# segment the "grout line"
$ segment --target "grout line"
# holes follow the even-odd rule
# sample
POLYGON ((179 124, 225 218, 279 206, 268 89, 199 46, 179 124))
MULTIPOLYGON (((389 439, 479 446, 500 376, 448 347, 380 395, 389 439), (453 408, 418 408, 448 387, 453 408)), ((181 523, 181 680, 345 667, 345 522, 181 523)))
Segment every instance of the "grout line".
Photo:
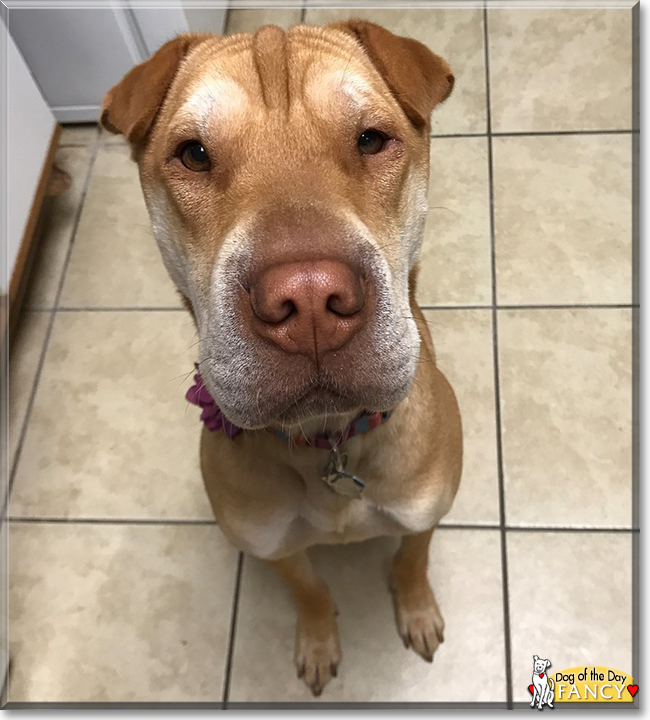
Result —
POLYGON ((57 149, 63 148, 67 148, 82 147, 84 148, 93 146, 94 140, 88 142, 74 142, 74 141, 58 143, 57 149))
POLYGON ((235 586, 234 590, 231 615, 231 622, 226 661, 222 699, 222 709, 227 709, 229 700, 236 635, 236 631, 238 616, 241 587, 242 574, 244 561, 244 554, 240 552, 238 558, 235 586))
POLYGON ((488 175, 490 241, 491 267, 493 360, 498 481, 500 539, 503 606, 505 678, 506 682, 506 698, 508 709, 513 707, 511 632, 510 623, 507 543, 506 529, 505 488, 503 466, 499 362, 496 251, 494 196, 494 174, 490 79, 488 19, 488 8, 483 7, 483 18, 486 100, 488 175))
MULTIPOLYGON (((37 517, 15 516, 7 518, 7 522, 17 524, 92 525, 96 524, 107 525, 184 526, 218 526, 218 522, 214 519, 175 519, 155 518, 151 519, 141 518, 87 518, 65 517, 37 517)), ((502 528, 507 532, 584 533, 629 533, 633 534, 641 532, 638 527, 608 526, 603 527, 593 526, 512 526, 506 525, 502 528)), ((441 522, 436 529, 465 530, 474 531, 478 530, 497 531, 502 529, 501 523, 447 523, 441 522)))
POLYGON ((610 304, 584 303, 586 304, 566 304, 544 305, 496 305, 496 310, 544 310, 567 309, 631 309, 636 306, 630 303, 610 304))
POLYGON ((587 135, 622 135, 638 133, 638 130, 628 129, 614 129, 612 130, 579 130, 557 131, 532 131, 510 132, 495 132, 491 133, 492 137, 537 137, 560 136, 587 135))
MULTIPOLYGON (((632 313, 632 380, 633 390, 631 406, 632 436, 632 500, 631 519, 633 527, 638 527, 640 522, 640 418, 640 329, 640 311, 636 308, 632 313)), ((635 133, 632 137, 632 201, 631 205, 632 225, 632 301, 638 303, 640 299, 640 167, 641 162, 640 145, 640 135, 635 133)), ((640 672, 640 612, 641 598, 640 557, 640 537, 636 533, 632 538, 631 548, 632 570, 631 592, 632 596, 631 610, 632 620, 632 667, 633 677, 637 678, 640 672)), ((640 67, 641 55, 640 34, 641 28, 640 3, 636 3, 632 10, 632 124, 638 127, 640 114, 640 67)), ((639 701, 635 698, 635 707, 639 708, 639 701)))
POLYGON ((112 307, 94 307, 89 306, 85 307, 63 307, 57 308, 57 312, 67 313, 70 312, 187 312, 186 308, 181 306, 175 307, 165 306, 157 307, 153 306, 133 307, 120 307, 116 306, 112 307))
POLYGON ((450 522, 446 523, 443 521, 436 525, 436 531, 439 529, 464 530, 489 530, 493 531, 501 529, 499 525, 494 523, 489 523, 479 524, 450 522))
POLYGON ((560 137, 590 135, 638 135, 640 131, 635 129, 625 129, 621 130, 579 130, 557 131, 530 131, 477 133, 472 133, 430 134, 430 139, 478 138, 486 138, 490 135, 492 138, 543 137, 560 137))
POLYGON ((488 134, 484 133, 461 133, 439 134, 431 133, 430 139, 434 140, 439 139, 448 139, 471 138, 486 138, 488 134))
POLYGON ((622 533, 638 534, 641 530, 637 527, 629 527, 611 526, 601 527, 577 526, 574 528, 566 526, 505 526, 506 532, 544 532, 573 533, 617 534, 622 533))
POLYGON ((24 517, 19 516, 7 518, 9 523, 22 524, 91 525, 137 525, 160 526, 176 526, 180 525, 193 526, 208 526, 217 525, 217 521, 213 519, 158 519, 134 518, 130 519, 114 518, 104 518, 34 517, 24 517))
POLYGON ((37 391, 42 373, 58 307, 78 228, 80 219, 86 198, 100 143, 99 128, 93 144, 92 153, 74 221, 73 230, 71 234, 55 297, 54 305, 50 312, 50 316, 30 394, 27 407, 14 457, 2 514, 3 517, 7 513, 9 501, 23 449, 27 430, 31 416, 37 391))
POLYGON ((547 304, 511 305, 507 304, 501 305, 497 304, 483 305, 420 305, 420 309, 425 310, 490 310, 495 309, 500 311, 509 310, 550 310, 573 309, 634 309, 640 305, 620 303, 622 304, 595 304, 547 304))
POLYGON ((419 305, 420 309, 424 311, 443 310, 441 311, 450 310, 491 310, 493 306, 489 305, 419 305))

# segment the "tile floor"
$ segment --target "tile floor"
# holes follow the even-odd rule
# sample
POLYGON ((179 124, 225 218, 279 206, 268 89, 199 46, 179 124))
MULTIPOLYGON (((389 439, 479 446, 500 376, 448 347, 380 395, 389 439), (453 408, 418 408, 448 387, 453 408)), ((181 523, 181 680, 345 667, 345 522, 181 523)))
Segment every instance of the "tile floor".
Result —
MULTIPOLYGON (((431 667, 403 650, 395 631, 384 576, 391 540, 314 552, 339 604, 344 660, 340 672, 319 701, 526 702, 532 653, 551 658, 556 669, 595 662, 632 672, 637 643, 632 633, 632 427, 633 292, 632 287, 632 15, 629 9, 503 9, 331 10, 306 5, 305 21, 313 24, 360 14, 425 42, 449 60, 458 80, 450 101, 434 114, 430 203, 419 296, 437 344, 440 364, 457 390, 465 425, 466 463, 459 497, 433 542, 431 573, 447 623, 446 640, 431 667), (482 682, 466 682, 479 656, 482 682)), ((181 308, 151 238, 135 168, 122 141, 88 126, 65 128, 58 159, 74 176, 74 188, 56 202, 11 357, 10 448, 13 488, 9 512, 11 701, 65 701, 312 702, 292 671, 294 616, 286 591, 264 562, 238 556, 213 523, 197 466, 197 414, 182 400, 194 357, 192 322, 181 308)), ((231 10, 229 31, 247 31, 269 21, 286 27, 301 20, 301 10, 231 10)))

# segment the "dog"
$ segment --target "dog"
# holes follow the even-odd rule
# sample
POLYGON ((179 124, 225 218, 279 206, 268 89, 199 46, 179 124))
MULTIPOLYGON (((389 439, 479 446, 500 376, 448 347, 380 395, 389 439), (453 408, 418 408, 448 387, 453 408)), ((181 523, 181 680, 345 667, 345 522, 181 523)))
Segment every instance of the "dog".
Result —
POLYGON ((551 666, 551 662, 548 660, 540 659, 537 655, 533 655, 533 674, 532 680, 533 690, 533 699, 529 706, 533 707, 537 701, 538 710, 542 710, 545 703, 548 707, 553 708, 554 694, 554 684, 553 680, 549 679, 546 673, 547 668, 551 666))
POLYGON ((430 332, 415 299, 418 262, 427 208, 431 111, 451 94, 455 78, 446 62, 416 40, 400 37, 373 23, 354 20, 320 27, 298 25, 286 31, 267 25, 252 35, 180 35, 133 69, 105 95, 101 118, 104 128, 125 135, 137 164, 152 227, 166 267, 196 323, 199 334, 196 394, 187 397, 204 408, 200 452, 205 486, 221 531, 242 551, 269 561, 286 581, 297 608, 295 663, 298 675, 317 696, 336 673, 341 657, 334 599, 310 563, 306 549, 317 544, 343 544, 391 534, 402 539, 389 573, 398 630, 405 644, 429 662, 443 639, 444 622, 427 576, 429 543, 434 529, 453 504, 462 472, 462 427, 455 393, 437 366, 430 332))

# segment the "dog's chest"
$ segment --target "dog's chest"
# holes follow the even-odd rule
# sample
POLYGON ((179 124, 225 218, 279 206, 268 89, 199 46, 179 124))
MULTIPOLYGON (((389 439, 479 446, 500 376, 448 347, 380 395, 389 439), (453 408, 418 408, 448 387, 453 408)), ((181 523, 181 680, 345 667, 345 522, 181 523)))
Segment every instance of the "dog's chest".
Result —
POLYGON ((241 514, 224 518, 232 533, 249 552, 260 557, 282 557, 316 544, 341 544, 361 541, 380 536, 398 536, 425 531, 434 526, 448 509, 450 502, 449 493, 433 484, 426 485, 402 481, 394 476, 392 464, 383 461, 379 453, 373 454, 371 462, 359 456, 354 441, 347 446, 349 471, 361 477, 366 485, 360 498, 352 498, 340 495, 323 481, 327 458, 326 453, 306 453, 290 457, 290 471, 286 465, 279 467, 272 477, 275 495, 272 503, 265 506, 263 515, 255 518, 241 514))
MULTIPOLYGON (((300 505, 298 518, 306 523, 314 533, 326 535, 334 535, 341 538, 378 533, 388 525, 394 525, 381 509, 366 497, 354 499, 336 499, 332 502, 324 502, 315 503, 307 494, 300 505)), ((327 493, 334 493, 329 488, 325 488, 327 493)))
POLYGON ((340 495, 322 480, 322 467, 317 463, 300 468, 304 483, 303 490, 293 508, 294 517, 288 534, 295 530, 308 533, 312 541, 320 543, 336 543, 357 541, 381 535, 397 535, 421 531, 430 527, 432 518, 435 513, 436 500, 429 495, 423 502, 395 491, 394 481, 364 464, 358 464, 353 450, 350 459, 350 471, 359 473, 366 485, 360 497, 351 498, 340 495))
POLYGON ((291 529, 308 533, 311 541, 318 543, 341 543, 359 541, 382 535, 400 535, 424 530, 431 526, 431 519, 434 512, 434 502, 419 503, 412 499, 385 498, 369 480, 361 497, 352 499, 340 496, 321 481, 309 484, 299 502, 295 507, 295 516, 288 534, 291 535, 291 529))

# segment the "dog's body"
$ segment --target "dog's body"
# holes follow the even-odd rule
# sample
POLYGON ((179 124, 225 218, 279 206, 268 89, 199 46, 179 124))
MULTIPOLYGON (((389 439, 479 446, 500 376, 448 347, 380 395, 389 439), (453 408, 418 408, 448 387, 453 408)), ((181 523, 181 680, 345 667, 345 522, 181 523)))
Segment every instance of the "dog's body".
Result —
POLYGON ((554 695, 554 685, 553 681, 549 679, 546 673, 547 668, 551 665, 550 661, 542 659, 535 655, 534 658, 534 665, 532 681, 533 687, 533 698, 529 706, 533 707, 537 703, 538 710, 541 710, 543 705, 546 704, 553 709, 554 695))
POLYGON ((198 323, 201 377, 227 418, 246 431, 235 440, 204 429, 201 442, 202 471, 214 512, 224 533, 242 550, 271 561, 287 581, 298 607, 296 667, 316 695, 336 671, 340 656, 334 604, 324 583, 314 574, 304 550, 315 544, 352 542, 387 534, 403 537, 391 574, 399 631, 405 642, 429 661, 442 638, 443 622, 427 579, 428 545, 434 527, 450 508, 460 480, 462 457, 460 416, 453 391, 437 367, 430 332, 414 299, 418 257, 426 212, 430 111, 450 94, 454 79, 445 63, 417 42, 400 38, 375 25, 354 21, 325 28, 298 26, 286 33, 273 27, 234 37, 181 36, 133 71, 107 95, 102 120, 110 130, 124 133, 132 144, 157 241, 168 269, 198 323), (362 497, 353 499, 333 491, 322 480, 328 452, 312 447, 296 447, 267 432, 268 427, 335 437, 363 411, 392 412, 388 422, 344 442, 348 470, 366 481, 362 497))
POLYGON ((408 399, 399 405, 389 422, 369 433, 352 438, 346 444, 350 470, 367 481, 362 499, 352 500, 333 492, 320 480, 326 455, 321 450, 292 448, 263 431, 245 434, 237 443, 204 429, 201 449, 203 473, 214 511, 221 528, 238 547, 259 557, 270 559, 286 557, 316 544, 348 543, 384 535, 400 535, 424 532, 435 526, 450 508, 460 479, 460 427, 453 392, 425 349, 416 384, 408 399), (436 433, 436 443, 432 443, 421 431, 423 426, 436 433))

